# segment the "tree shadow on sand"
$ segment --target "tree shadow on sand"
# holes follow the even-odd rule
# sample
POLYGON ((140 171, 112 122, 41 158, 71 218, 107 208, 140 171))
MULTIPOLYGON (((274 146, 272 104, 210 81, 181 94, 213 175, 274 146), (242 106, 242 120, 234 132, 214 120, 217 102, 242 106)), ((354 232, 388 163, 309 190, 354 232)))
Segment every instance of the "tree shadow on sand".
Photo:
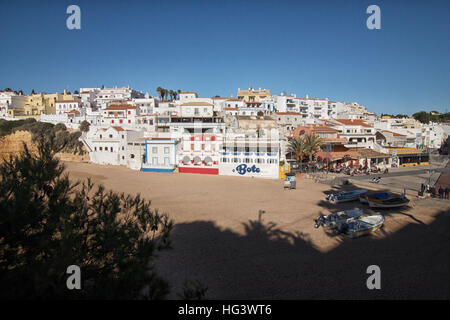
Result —
POLYGON ((194 278, 209 287, 206 299, 446 299, 450 298, 450 254, 448 250, 450 243, 448 232, 450 225, 450 212, 446 210, 436 215, 434 221, 430 225, 411 223, 384 237, 366 237, 344 240, 328 251, 320 251, 310 239, 309 235, 283 230, 270 220, 269 212, 243 223, 243 233, 221 228, 211 221, 198 221, 176 224, 172 234, 173 251, 162 253, 157 263, 158 272, 169 280, 174 292, 178 292, 186 278, 194 278), (382 274, 382 290, 367 290, 366 283, 368 276, 367 267, 374 264, 380 266, 382 274))

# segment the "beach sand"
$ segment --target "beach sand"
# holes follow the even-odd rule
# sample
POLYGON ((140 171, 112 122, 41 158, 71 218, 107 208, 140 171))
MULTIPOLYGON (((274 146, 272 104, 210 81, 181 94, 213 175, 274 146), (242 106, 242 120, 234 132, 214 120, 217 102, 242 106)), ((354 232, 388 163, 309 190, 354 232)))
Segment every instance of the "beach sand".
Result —
POLYGON ((283 180, 270 180, 253 178, 171 173, 152 173, 135 171, 119 166, 104 166, 86 163, 64 162, 70 177, 75 180, 90 177, 95 182, 115 191, 133 194, 139 193, 152 202, 152 207, 168 214, 176 224, 172 232, 172 250, 161 253, 156 264, 159 273, 168 279, 172 288, 171 298, 177 298, 176 293, 180 292, 185 279, 198 280, 208 287, 206 299, 409 299, 450 299, 450 200, 413 199, 407 208, 377 211, 386 215, 386 221, 382 229, 369 236, 356 239, 349 239, 327 233, 321 228, 315 230, 313 221, 319 213, 327 214, 331 211, 353 208, 365 208, 368 213, 374 212, 358 202, 332 205, 325 201, 326 193, 341 190, 306 179, 297 179, 297 190, 283 190, 283 180), (381 290, 369 290, 366 285, 367 267, 375 264, 381 268, 381 290), (258 210, 264 210, 260 218, 258 210))

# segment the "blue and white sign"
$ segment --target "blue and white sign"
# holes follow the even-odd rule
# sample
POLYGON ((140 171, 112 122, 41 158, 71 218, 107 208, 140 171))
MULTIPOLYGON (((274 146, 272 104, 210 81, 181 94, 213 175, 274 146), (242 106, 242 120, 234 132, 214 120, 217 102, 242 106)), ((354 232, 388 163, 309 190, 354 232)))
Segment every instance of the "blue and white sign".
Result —
POLYGON ((219 162, 219 175, 243 176, 244 177, 254 177, 269 178, 278 179, 278 164, 258 164, 252 163, 248 164, 244 163, 229 163, 219 162))
POLYGON ((247 164, 241 164, 231 171, 239 173, 240 175, 244 175, 248 173, 260 173, 261 170, 254 165, 250 167, 251 166, 247 166, 247 164))

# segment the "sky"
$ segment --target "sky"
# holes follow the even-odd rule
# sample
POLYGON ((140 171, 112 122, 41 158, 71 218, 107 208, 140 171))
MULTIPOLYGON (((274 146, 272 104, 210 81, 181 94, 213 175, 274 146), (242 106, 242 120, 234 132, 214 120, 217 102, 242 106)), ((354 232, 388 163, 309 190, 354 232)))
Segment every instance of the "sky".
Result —
POLYGON ((450 111, 450 1, 444 0, 415 1, 313 0, 308 1, 268 0, 198 0, 122 1, 42 0, 38 1, 0 0, 0 89, 8 87, 29 94, 32 90, 50 92, 75 91, 81 87, 128 86, 155 96, 158 85, 168 89, 197 92, 201 97, 224 96, 236 96, 238 88, 267 88, 274 94, 286 93, 345 102, 358 102, 375 113, 408 114, 423 110, 450 111), (77 4, 81 11, 81 30, 69 30, 66 25, 68 5, 77 4), (366 25, 368 5, 379 5, 381 13, 381 30, 369 30, 366 25))

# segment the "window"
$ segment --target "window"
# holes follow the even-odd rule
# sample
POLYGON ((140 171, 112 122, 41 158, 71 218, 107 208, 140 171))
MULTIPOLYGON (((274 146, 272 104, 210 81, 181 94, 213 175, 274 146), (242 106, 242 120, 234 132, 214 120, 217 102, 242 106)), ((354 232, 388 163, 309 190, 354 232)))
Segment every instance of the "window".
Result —
POLYGON ((124 150, 124 146, 122 146, 122 150, 124 150))
POLYGON ((248 158, 244 158, 243 161, 245 163, 252 163, 252 159, 248 158))
POLYGON ((123 138, 121 139, 124 139, 124 135, 120 136, 123 138))
POLYGON ((100 136, 100 139, 102 139, 102 135, 100 134, 99 138, 100 136))
POLYGON ((277 162, 277 160, 275 159, 268 159, 267 162, 269 164, 276 164, 277 162))
POLYGON ((101 147, 99 147, 99 150, 102 151, 104 149, 101 147))
POLYGON ((94 151, 97 151, 97 147, 94 147, 94 151))
POLYGON ((167 154, 169 154, 170 150, 170 148, 169 147, 165 147, 164 149, 164 153, 167 154))
POLYGON ((152 160, 152 164, 154 165, 158 165, 158 157, 153 157, 152 160))
POLYGON ((234 163, 240 162, 240 159, 238 158, 233 158, 232 161, 234 163))
POLYGON ((264 162, 264 159, 256 159, 256 161, 255 159, 256 163, 260 164, 264 164, 265 160, 264 162))
POLYGON ((113 147, 112 146, 110 150, 111 150, 112 153, 113 151, 113 147))
POLYGON ((109 138, 112 138, 114 136, 111 134, 110 133, 109 138))
POLYGON ((135 155, 134 154, 130 154, 130 158, 133 159, 134 159, 135 155))
POLYGON ((156 147, 152 147, 152 153, 158 153, 158 148, 156 147))
POLYGON ((105 147, 105 151, 108 151, 108 147, 105 147))
POLYGON ((131 123, 131 120, 128 120, 128 123, 131 123))
POLYGON ((164 165, 169 165, 169 159, 170 158, 166 157, 164 159, 164 165))

